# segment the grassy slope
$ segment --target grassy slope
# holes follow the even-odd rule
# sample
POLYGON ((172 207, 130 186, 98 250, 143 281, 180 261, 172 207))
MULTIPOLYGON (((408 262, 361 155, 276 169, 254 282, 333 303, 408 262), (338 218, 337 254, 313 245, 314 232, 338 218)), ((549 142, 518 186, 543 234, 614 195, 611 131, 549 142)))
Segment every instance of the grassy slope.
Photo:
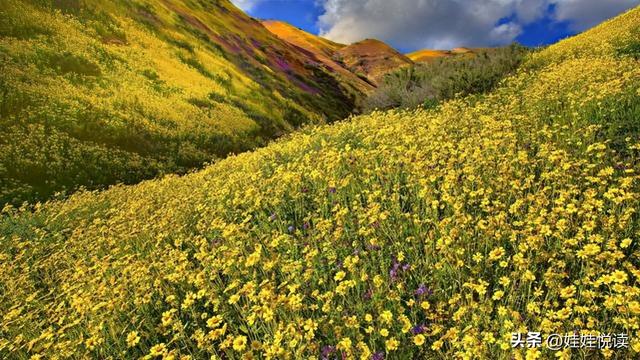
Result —
POLYGON ((248 17, 226 0, 204 1, 39 0, 35 1, 6 0, 0 4, 0 176, 0 203, 47 199, 54 191, 71 190, 80 185, 94 188, 119 182, 131 183, 167 172, 182 172, 227 154, 253 148, 302 124, 342 118, 350 113, 356 95, 343 86, 327 71, 309 64, 305 54, 274 36, 257 21, 248 17))
MULTIPOLYGON (((98 193, 77 194, 67 201, 50 203, 23 214, 7 207, 0 228, 0 354, 22 359, 36 353, 103 358, 137 357, 146 354, 205 356, 211 353, 225 353, 233 359, 247 352, 277 358, 317 357, 323 346, 335 345, 348 356, 388 350, 387 358, 522 358, 525 350, 512 350, 508 342, 513 331, 572 332, 576 329, 630 333, 632 349, 613 352, 615 358, 630 358, 640 353, 640 247, 639 119, 640 72, 637 41, 640 11, 636 9, 590 31, 533 55, 520 72, 483 98, 453 100, 432 111, 374 113, 330 126, 309 129, 257 151, 231 157, 190 176, 167 178, 98 193), (425 345, 415 346, 411 328, 424 323, 425 345), (422 284, 431 291, 416 293, 422 284)), ((574 350, 574 358, 592 357, 594 353, 574 350)))
POLYGON ((317 54, 322 54, 328 57, 330 57, 338 50, 346 46, 312 34, 285 22, 274 20, 265 20, 261 22, 267 29, 281 38, 303 48, 312 50, 317 54))

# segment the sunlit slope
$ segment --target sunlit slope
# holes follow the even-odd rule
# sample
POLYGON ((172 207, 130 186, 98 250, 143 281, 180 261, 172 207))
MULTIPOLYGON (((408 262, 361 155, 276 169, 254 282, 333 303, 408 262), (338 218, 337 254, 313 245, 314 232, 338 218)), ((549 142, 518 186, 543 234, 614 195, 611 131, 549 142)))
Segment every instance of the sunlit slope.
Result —
POLYGON ((336 43, 315 35, 306 32, 285 22, 272 20, 268 20, 262 22, 266 28, 280 38, 288 42, 309 54, 310 61, 314 61, 327 67, 328 70, 336 75, 340 83, 348 84, 360 93, 361 97, 373 90, 373 86, 362 78, 347 69, 336 61, 336 52, 345 47, 346 45, 336 43))
POLYGON ((267 29, 281 38, 301 48, 312 51, 316 54, 322 54, 328 57, 331 57, 338 50, 346 46, 306 32, 292 25, 282 21, 272 20, 265 20, 261 22, 267 29))
POLYGON ((422 49, 405 55, 414 62, 429 62, 439 58, 448 57, 452 56, 452 52, 445 50, 422 49))
POLYGON ((349 70, 362 78, 366 78, 374 85, 386 74, 399 68, 411 65, 413 62, 407 57, 383 42, 375 39, 366 39, 342 48, 337 51, 335 56, 336 60, 349 70))
POLYGON ((120 182, 131 183, 166 172, 181 172, 230 153, 250 149, 305 123, 334 120, 344 117, 352 110, 356 98, 327 71, 308 62, 307 55, 273 35, 257 21, 247 16, 227 1, 145 1, 46 0, 34 1, 7 0, 0 3, 0 176, 0 203, 45 199, 56 191, 73 189, 80 185, 94 187, 120 182))
MULTIPOLYGON (((640 10, 636 9, 581 35, 535 54, 520 71, 487 96, 451 101, 432 111, 374 113, 330 126, 309 129, 257 151, 231 157, 194 174, 73 196, 69 201, 43 205, 28 213, 6 208, 0 229, 0 357, 136 358, 146 356, 209 358, 213 353, 228 358, 352 358, 379 353, 389 359, 434 358, 523 359, 526 349, 512 349, 509 341, 513 332, 540 331, 545 334, 583 332, 628 333, 631 348, 602 351, 613 359, 637 358, 640 351, 640 232, 640 163, 640 73, 637 29, 640 24, 640 10)), ((563 350, 559 354, 532 348, 528 358, 598 358, 595 350, 563 350)))
POLYGON ((490 52, 496 48, 470 48, 460 47, 449 50, 442 50, 422 49, 405 55, 408 57, 408 58, 417 63, 424 62, 428 63, 443 58, 458 57, 465 56, 472 57, 485 52, 490 52))

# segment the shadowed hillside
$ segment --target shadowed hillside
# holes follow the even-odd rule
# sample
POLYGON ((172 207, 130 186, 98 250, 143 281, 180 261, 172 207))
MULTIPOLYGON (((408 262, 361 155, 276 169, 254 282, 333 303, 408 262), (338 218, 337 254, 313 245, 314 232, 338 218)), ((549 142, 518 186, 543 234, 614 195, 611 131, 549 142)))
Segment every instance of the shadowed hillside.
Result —
MULTIPOLYGON (((77 193, 65 201, 52 202, 29 209, 3 208, 0 227, 0 358, 289 359, 637 359, 640 355, 640 71, 640 9, 635 9, 580 35, 528 56, 520 68, 486 94, 455 98, 429 110, 375 112, 331 125, 309 127, 260 149, 224 159, 197 172, 92 192, 77 193), (512 347, 512 333, 529 331, 564 335, 627 334, 629 347, 594 349, 512 347)), ((42 24, 62 22, 72 36, 55 41, 58 47, 74 41, 77 21, 60 13, 48 16, 36 12, 42 24)), ((41 33, 52 29, 24 17, 10 17, 25 31, 41 33)), ((5 41, 0 53, 6 58, 6 46, 43 41, 22 35, 5 41)), ((124 22, 127 44, 150 35, 133 31, 124 22)), ((109 59, 119 65, 128 48, 116 48, 109 59)), ((32 67, 12 68, 11 75, 29 77, 32 67)), ((161 40, 150 40, 144 49, 169 47, 161 40)), ((73 89, 73 78, 55 77, 69 89, 73 89)), ((85 72, 105 71, 80 62, 85 72)), ((154 9, 158 21, 174 20, 154 9)), ((135 97, 126 92, 119 101, 126 104, 135 97)), ((16 59, 32 59, 34 48, 16 59)), ((91 84, 99 96, 102 92, 99 81, 91 84)), ((126 72, 133 64, 114 66, 126 72)), ((82 41, 103 41, 97 36, 82 41)))
POLYGON ((40 0, 36 1, 5 0, 0 3, 0 176, 0 203, 48 199, 54 192, 75 189, 79 186, 98 188, 119 182, 130 183, 172 172, 181 173, 215 159, 259 146, 304 124, 331 121, 345 117, 353 109, 357 94, 346 85, 341 84, 330 71, 309 61, 305 53, 275 36, 257 21, 247 16, 226 0, 206 1, 163 0, 155 1, 40 0))

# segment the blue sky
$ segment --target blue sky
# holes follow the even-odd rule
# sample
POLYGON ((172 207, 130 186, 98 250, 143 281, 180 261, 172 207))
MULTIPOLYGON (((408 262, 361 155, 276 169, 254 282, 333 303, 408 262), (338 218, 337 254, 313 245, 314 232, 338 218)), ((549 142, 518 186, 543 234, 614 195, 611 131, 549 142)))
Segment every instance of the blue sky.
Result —
POLYGON ((247 12, 254 17, 262 19, 273 19, 285 21, 314 34, 319 34, 318 20, 319 16, 324 12, 320 2, 313 0, 267 0, 256 2, 247 12))
POLYGON ((253 17, 264 19, 274 19, 286 21, 311 33, 320 35, 341 43, 350 43, 367 38, 376 38, 386 42, 403 52, 408 52, 423 48, 446 49, 461 46, 475 47, 504 45, 515 41, 528 46, 546 45, 589 28, 628 9, 640 5, 640 0, 231 0, 253 17))

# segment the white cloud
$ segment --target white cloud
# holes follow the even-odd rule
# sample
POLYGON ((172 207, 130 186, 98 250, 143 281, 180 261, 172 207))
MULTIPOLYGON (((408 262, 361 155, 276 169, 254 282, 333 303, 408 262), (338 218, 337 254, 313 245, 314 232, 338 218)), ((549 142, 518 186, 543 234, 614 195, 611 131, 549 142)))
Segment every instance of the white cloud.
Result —
POLYGON ((569 21, 576 30, 582 30, 638 4, 640 0, 323 0, 324 13, 317 19, 321 35, 338 42, 350 43, 367 38, 377 38, 405 49, 432 48, 449 48, 461 46, 487 46, 507 44, 514 41, 522 31, 523 27, 544 17, 550 5, 555 4, 556 12, 550 15, 555 21, 569 21))
POLYGON ((513 41, 517 36, 521 34, 522 30, 521 26, 512 22, 499 25, 493 28, 489 34, 489 37, 493 43, 508 43, 513 41))
POLYGON ((231 0, 232 3, 244 11, 248 11, 252 9, 255 5, 261 1, 262 0, 231 0))
POLYGON ((628 9, 640 4, 640 0, 555 0, 556 9, 554 17, 559 21, 569 21, 573 29, 577 31, 581 31, 589 28, 628 9))

